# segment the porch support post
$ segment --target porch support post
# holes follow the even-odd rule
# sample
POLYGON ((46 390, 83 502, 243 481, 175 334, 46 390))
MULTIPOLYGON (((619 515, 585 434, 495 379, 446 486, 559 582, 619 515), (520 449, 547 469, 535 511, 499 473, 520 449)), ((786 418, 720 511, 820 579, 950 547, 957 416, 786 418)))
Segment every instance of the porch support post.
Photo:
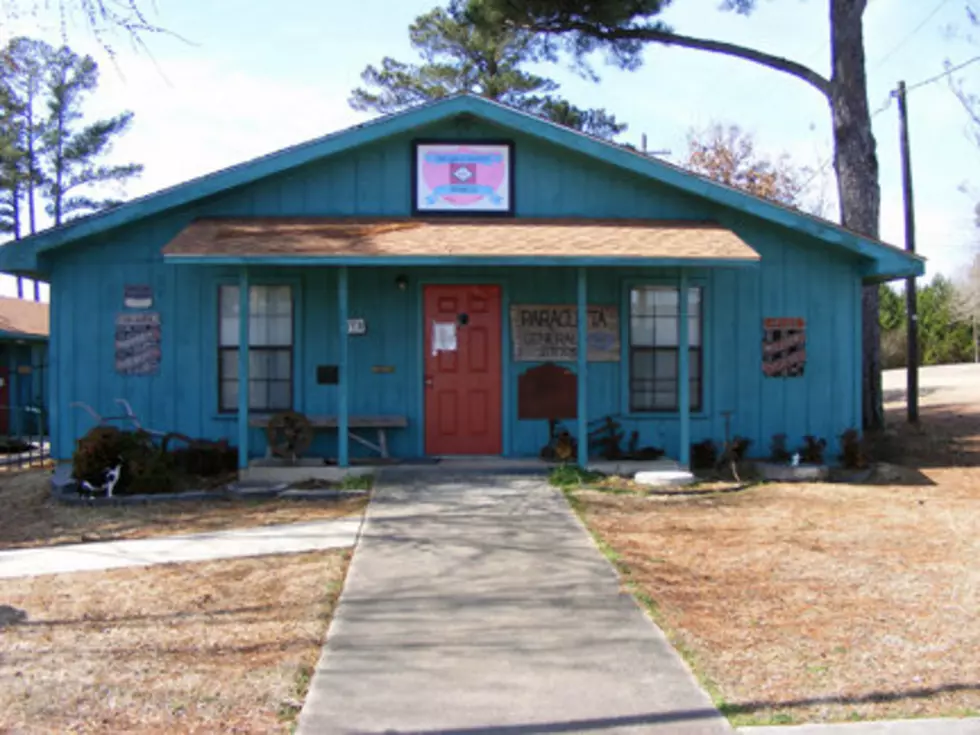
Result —
POLYGON ((588 328, 587 297, 587 271, 585 267, 579 267, 577 271, 577 395, 578 436, 577 459, 580 467, 584 468, 588 465, 589 451, 588 441, 587 392, 588 381, 587 376, 588 348, 587 340, 588 328))
POLYGON ((249 275, 246 265, 239 268, 239 315, 238 354, 238 465, 241 470, 247 469, 249 453, 248 442, 249 430, 250 372, 249 350, 250 344, 250 288, 249 275))
POLYGON ((8 435, 20 437, 22 432, 22 413, 19 399, 20 388, 17 370, 18 364, 17 356, 20 346, 12 342, 7 346, 8 358, 8 379, 8 435))
POLYGON ((349 467, 349 421, 348 398, 349 377, 348 308, 348 266, 339 266, 338 271, 338 313, 339 323, 338 380, 338 467, 349 467))
POLYGON ((687 272, 682 268, 679 279, 679 287, 678 372, 679 425, 680 443, 679 462, 686 468, 690 466, 690 410, 689 323, 688 314, 689 310, 688 283, 687 272))

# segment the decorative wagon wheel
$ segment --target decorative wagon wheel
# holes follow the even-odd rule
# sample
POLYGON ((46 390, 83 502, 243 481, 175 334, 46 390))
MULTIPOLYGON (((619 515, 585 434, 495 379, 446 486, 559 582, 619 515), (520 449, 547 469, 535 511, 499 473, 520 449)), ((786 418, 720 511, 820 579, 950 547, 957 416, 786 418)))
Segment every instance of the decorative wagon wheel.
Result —
POLYGON ((284 411, 271 416, 266 427, 266 433, 268 444, 272 453, 276 456, 291 459, 296 459, 309 448, 313 440, 313 429, 311 423, 303 414, 292 411, 284 411))

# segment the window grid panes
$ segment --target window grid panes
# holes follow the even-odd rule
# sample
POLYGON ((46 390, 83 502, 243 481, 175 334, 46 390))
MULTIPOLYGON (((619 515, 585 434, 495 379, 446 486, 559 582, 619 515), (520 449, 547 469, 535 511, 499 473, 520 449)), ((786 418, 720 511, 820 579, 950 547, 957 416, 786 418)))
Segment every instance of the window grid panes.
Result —
MULTIPOLYGON (((677 411, 679 406, 678 388, 679 346, 679 301, 677 288, 666 286, 647 286, 632 289, 630 296, 630 410, 634 412, 660 412, 677 411)), ((696 411, 701 409, 703 388, 702 373, 702 288, 695 287, 688 290, 689 375, 690 387, 690 409, 696 411)))
MULTIPOLYGON (((293 317, 292 291, 290 286, 251 286, 249 296, 249 408, 256 411, 274 411, 290 409, 292 405, 293 317)), ((219 407, 221 411, 236 411, 239 391, 238 361, 239 325, 239 290, 237 286, 221 286, 219 296, 219 407)))

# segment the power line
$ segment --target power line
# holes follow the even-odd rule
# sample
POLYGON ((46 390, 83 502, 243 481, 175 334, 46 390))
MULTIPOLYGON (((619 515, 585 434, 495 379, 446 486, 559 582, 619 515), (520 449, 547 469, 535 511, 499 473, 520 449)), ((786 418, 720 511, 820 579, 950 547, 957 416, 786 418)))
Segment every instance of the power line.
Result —
POLYGON ((911 31, 904 37, 890 50, 876 62, 873 68, 877 69, 879 67, 896 53, 912 38, 925 27, 927 23, 935 17, 938 13, 950 0, 941 0, 928 15, 911 31))
MULTIPOLYGON (((975 63, 980 62, 980 54, 956 65, 950 67, 940 73, 928 78, 907 86, 907 93, 939 81, 975 63)), ((802 190, 806 190, 826 169, 833 162, 833 155, 821 164, 802 186, 802 190)), ((892 100, 897 94, 897 90, 891 90, 883 103, 869 115, 873 119, 890 108, 892 100)))
POLYGON ((941 73, 929 78, 908 86, 906 91, 911 91, 936 82, 975 63, 980 62, 980 54, 967 60, 957 65, 948 68, 941 73))

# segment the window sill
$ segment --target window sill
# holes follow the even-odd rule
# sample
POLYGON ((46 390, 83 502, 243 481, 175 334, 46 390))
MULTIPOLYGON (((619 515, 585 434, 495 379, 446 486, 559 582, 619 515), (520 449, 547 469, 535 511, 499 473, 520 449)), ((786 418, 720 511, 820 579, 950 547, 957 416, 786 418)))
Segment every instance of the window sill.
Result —
MULTIPOLYGON (((236 410, 235 412, 221 412, 213 413, 211 417, 212 421, 218 421, 237 422, 239 414, 236 410)), ((268 417, 280 412, 282 411, 268 411, 250 410, 248 414, 250 418, 257 417, 268 417)), ((293 410, 291 409, 282 409, 285 410, 293 410)))
MULTIPOLYGON (((650 412, 629 412, 622 414, 622 419, 633 421, 680 421, 680 416, 679 412, 669 411, 656 412, 652 411, 650 412)), ((707 419, 711 417, 710 413, 704 410, 700 410, 696 412, 692 411, 689 415, 690 420, 707 419)))

